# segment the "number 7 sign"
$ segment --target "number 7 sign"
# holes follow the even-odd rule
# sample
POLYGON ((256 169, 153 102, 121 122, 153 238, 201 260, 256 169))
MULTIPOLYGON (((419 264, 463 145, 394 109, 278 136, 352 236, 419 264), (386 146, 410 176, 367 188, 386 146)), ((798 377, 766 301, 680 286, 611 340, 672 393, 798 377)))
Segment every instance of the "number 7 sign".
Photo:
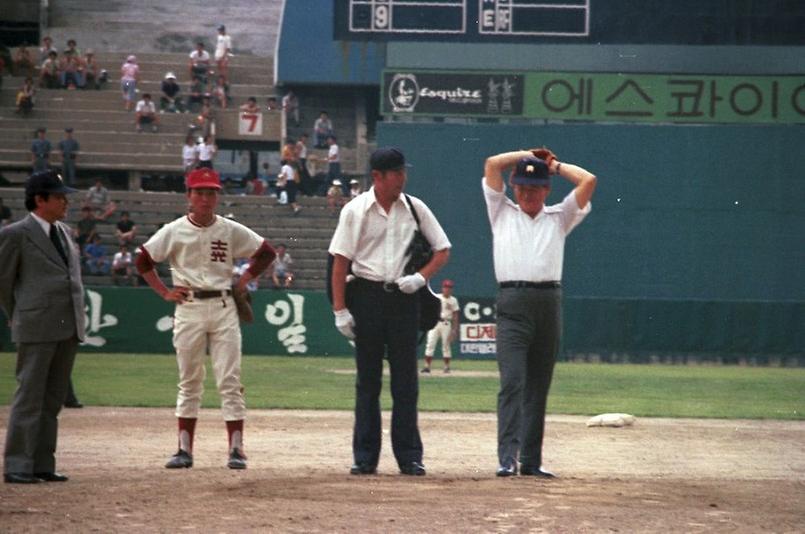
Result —
POLYGON ((239 135, 263 135, 263 122, 262 113, 241 112, 239 115, 238 130, 239 135))

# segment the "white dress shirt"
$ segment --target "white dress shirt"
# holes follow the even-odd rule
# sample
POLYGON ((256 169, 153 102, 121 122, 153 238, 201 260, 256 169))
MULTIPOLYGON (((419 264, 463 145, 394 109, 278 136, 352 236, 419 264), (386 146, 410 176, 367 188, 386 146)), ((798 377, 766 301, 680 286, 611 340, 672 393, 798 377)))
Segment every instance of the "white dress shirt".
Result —
POLYGON ((506 196, 506 190, 498 192, 487 185, 485 177, 482 184, 493 236, 493 253, 495 274, 498 282, 515 281, 542 282, 561 281, 565 238, 585 217, 591 210, 590 202, 583 210, 579 208, 573 190, 558 204, 544 207, 536 217, 532 218, 521 210, 519 206, 506 196))
MULTIPOLYGON (((358 277, 374 281, 392 282, 403 275, 403 270, 408 260, 406 253, 417 226, 407 203, 402 195, 393 203, 388 214, 376 200, 374 186, 345 205, 341 212, 338 225, 332 239, 329 249, 330 254, 339 254, 352 261, 352 272, 358 277)), ((444 231, 431 211, 420 199, 409 195, 420 221, 422 231, 435 251, 451 248, 451 244, 444 231)))

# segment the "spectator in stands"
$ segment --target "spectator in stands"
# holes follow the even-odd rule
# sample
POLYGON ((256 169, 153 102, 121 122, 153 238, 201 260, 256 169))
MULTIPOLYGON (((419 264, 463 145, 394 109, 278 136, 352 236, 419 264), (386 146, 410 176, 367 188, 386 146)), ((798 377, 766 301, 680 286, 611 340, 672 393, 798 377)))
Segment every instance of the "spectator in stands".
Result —
POLYGON ((89 207, 93 212, 96 219, 105 220, 115 211, 117 206, 112 200, 108 189, 103 184, 102 179, 97 179, 95 185, 88 189, 85 199, 84 206, 89 207))
POLYGON ((197 148, 198 154, 198 167, 204 167, 212 169, 213 167, 213 162, 217 149, 212 136, 208 134, 203 137, 203 142, 198 144, 197 148))
POLYGON ((77 221, 75 230, 73 228, 73 235, 83 255, 84 246, 91 241, 97 232, 97 220, 92 209, 88 206, 81 207, 81 218, 77 221))
POLYGON ((203 104, 203 101, 207 93, 206 87, 199 76, 194 76, 191 83, 188 100, 188 110, 193 113, 199 112, 203 104))
POLYGON ((181 90, 180 86, 177 82, 176 77, 173 72, 167 72, 161 84, 160 107, 161 112, 167 112, 176 113, 185 111, 181 96, 179 94, 181 90))
POLYGON ((101 88, 101 74, 93 49, 87 49, 85 56, 83 59, 84 67, 84 87, 86 88, 91 87, 97 90, 101 88))
POLYGON ((228 71, 229 59, 232 54, 232 49, 231 36, 227 34, 225 26, 223 24, 218 26, 218 31, 216 48, 214 56, 218 71, 219 76, 223 77, 225 83, 228 83, 229 79, 228 71))
POLYGON ((134 107, 136 96, 136 86, 139 79, 139 68, 135 55, 129 55, 126 61, 121 67, 121 87, 126 111, 131 111, 134 107))
POLYGON ((214 121, 214 113, 209 96, 204 96, 203 102, 201 110, 195 120, 195 127, 201 131, 202 136, 206 136, 211 134, 211 126, 214 121))
POLYGON ((155 103, 152 101, 150 93, 144 93, 141 100, 137 103, 135 111, 135 123, 137 132, 143 132, 143 125, 146 125, 150 124, 152 131, 156 133, 158 131, 159 117, 156 111, 155 103))
POLYGON ((58 147, 61 152, 62 158, 62 177, 69 186, 75 185, 76 181, 76 168, 80 146, 77 140, 73 139, 73 128, 69 127, 65 129, 65 137, 59 142, 58 147))
POLYGON ((84 69, 82 59, 76 52, 68 49, 63 53, 60 65, 60 87, 72 90, 84 87, 84 80, 83 73, 84 69))
POLYGON ((349 196, 350 200, 358 196, 362 193, 362 189, 360 184, 357 179, 351 179, 349 183, 350 185, 350 194, 349 196))
POLYGON ((102 243, 102 239, 99 234, 95 234, 89 244, 85 248, 84 252, 85 266, 89 274, 96 275, 105 275, 109 274, 110 268, 110 261, 106 251, 106 247, 102 243))
POLYGON ((276 185, 277 177, 270 172, 270 167, 268 162, 264 162, 262 165, 262 171, 258 177, 266 184, 267 193, 271 196, 276 197, 276 185))
POLYGON ((59 68, 58 55, 55 50, 51 50, 48 54, 47 59, 42 63, 40 67, 39 84, 41 88, 55 89, 59 87, 59 68))
POLYGON ((40 67, 50 56, 50 52, 54 52, 58 54, 58 50, 53 45, 52 39, 49 35, 42 38, 42 45, 39 49, 38 65, 39 63, 40 67))
POLYGON ((130 215, 128 211, 122 211, 120 215, 120 219, 117 223, 115 233, 120 245, 128 245, 132 244, 136 236, 137 228, 136 224, 130 219, 130 215))
POLYGON ((286 202, 292 206, 294 216, 301 211, 301 207, 296 203, 296 195, 298 187, 298 175, 292 161, 282 160, 282 167, 277 180, 277 188, 280 189, 280 184, 282 183, 282 189, 286 195, 286 202))
POLYGON ((12 72, 14 76, 21 76, 32 77, 35 64, 32 52, 29 50, 27 43, 22 43, 16 50, 13 57, 12 72))
POLYGON ((285 114, 286 120, 287 122, 293 116, 295 126, 299 126, 300 122, 299 118, 299 102, 297 97, 293 91, 289 90, 282 98, 282 108, 285 114))
POLYGON ((198 159, 198 152, 195 140, 192 135, 187 135, 185 143, 182 148, 182 161, 185 174, 196 167, 198 159))
POLYGON ((227 109, 228 93, 226 83, 226 79, 223 75, 219 75, 216 80, 216 84, 213 89, 211 94, 213 101, 219 105, 223 109, 227 109))
POLYGON ((114 285, 120 285, 125 284, 134 286, 138 286, 138 279, 134 274, 133 257, 127 245, 121 244, 117 253, 113 256, 111 269, 114 285))
POLYGON ((31 77, 27 77, 20 88, 16 96, 16 108, 15 112, 18 114, 26 115, 33 110, 35 97, 35 88, 31 77))
POLYGON ((293 261, 290 255, 287 251, 287 246, 283 243, 276 245, 276 257, 272 265, 272 280, 274 285, 274 289, 289 289, 294 278, 291 268, 293 261))
POLYGON ((46 129, 43 127, 39 127, 36 132, 36 137, 33 141, 31 147, 33 173, 37 173, 36 172, 48 170, 50 154, 52 147, 50 141, 46 139, 46 129))
POLYGON ((278 104, 277 98, 272 96, 267 99, 267 111, 276 111, 280 109, 279 102, 278 104))
POLYGON ((281 154, 281 159, 291 162, 296 166, 297 158, 297 153, 296 149, 295 142, 292 138, 286 138, 285 142, 282 147, 281 154))
POLYGON ((80 50, 77 49, 76 45, 76 41, 73 39, 69 39, 67 42, 67 47, 64 51, 64 55, 81 56, 80 50))
POLYGON ((248 97, 247 102, 241 105, 239 109, 244 112, 251 113, 261 113, 260 107, 257 105, 257 101, 255 97, 248 97))
POLYGON ((307 165, 307 146, 308 134, 302 133, 294 146, 297 165, 298 170, 300 174, 300 189, 302 193, 308 196, 313 196, 315 193, 315 188, 311 180, 311 177, 307 165))
MULTIPOLYGON (((329 147, 327 159, 328 163, 328 179, 331 183, 334 180, 340 180, 341 175, 340 152, 336 137, 330 134, 327 139, 327 143, 329 147)), ((342 183, 342 193, 346 196, 349 194, 348 187, 345 187, 342 183)))
POLYGON ((247 182, 246 187, 246 194, 251 195, 261 196, 265 194, 266 188, 265 184, 258 176, 254 176, 247 182))
POLYGON ((333 136, 334 132, 332 123, 327 112, 325 111, 321 111, 319 116, 314 123, 314 133, 316 140, 315 148, 327 148, 326 141, 328 136, 333 136))
POLYGON ((200 41, 196 43, 196 50, 190 53, 189 72, 191 79, 194 77, 199 77, 203 84, 206 86, 208 82, 208 77, 210 70, 210 55, 205 49, 204 43, 200 41))
POLYGON ((12 213, 9 207, 4 205, 2 197, 0 197, 0 228, 4 227, 12 222, 12 213))
POLYGON ((331 185, 328 189, 326 195, 327 203, 331 214, 334 215, 338 213, 343 204, 343 198, 344 200, 342 184, 340 180, 337 179, 332 181, 331 185))

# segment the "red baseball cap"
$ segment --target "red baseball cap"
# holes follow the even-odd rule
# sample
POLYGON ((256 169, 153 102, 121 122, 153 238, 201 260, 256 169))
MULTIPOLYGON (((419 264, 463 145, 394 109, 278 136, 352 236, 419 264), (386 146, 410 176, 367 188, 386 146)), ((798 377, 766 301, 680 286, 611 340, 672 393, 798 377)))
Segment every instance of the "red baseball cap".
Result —
POLYGON ((216 171, 203 167, 192 170, 186 177, 186 186, 188 190, 204 188, 221 190, 220 177, 216 171))
POLYGON ((449 279, 445 279, 442 283, 442 286, 445 287, 453 287, 454 285, 453 281, 449 279))

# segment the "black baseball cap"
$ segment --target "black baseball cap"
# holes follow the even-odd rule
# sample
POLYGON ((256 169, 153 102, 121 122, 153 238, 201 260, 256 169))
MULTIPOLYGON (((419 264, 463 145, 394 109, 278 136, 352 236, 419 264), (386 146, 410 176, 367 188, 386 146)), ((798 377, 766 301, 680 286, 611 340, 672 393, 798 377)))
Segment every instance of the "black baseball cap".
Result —
POLYGON ((370 166, 371 170, 383 171, 396 170, 412 166, 405 163, 405 158, 401 150, 395 147, 382 147, 377 149, 371 154, 370 161, 370 166))
POLYGON ((543 160, 532 156, 521 158, 517 163, 514 172, 511 178, 511 183, 515 185, 550 185, 550 177, 547 163, 543 160))
POLYGON ((48 193, 57 193, 68 194, 77 192, 78 190, 65 185, 61 176, 55 170, 48 170, 33 173, 26 182, 25 187, 26 195, 32 195, 48 193))

